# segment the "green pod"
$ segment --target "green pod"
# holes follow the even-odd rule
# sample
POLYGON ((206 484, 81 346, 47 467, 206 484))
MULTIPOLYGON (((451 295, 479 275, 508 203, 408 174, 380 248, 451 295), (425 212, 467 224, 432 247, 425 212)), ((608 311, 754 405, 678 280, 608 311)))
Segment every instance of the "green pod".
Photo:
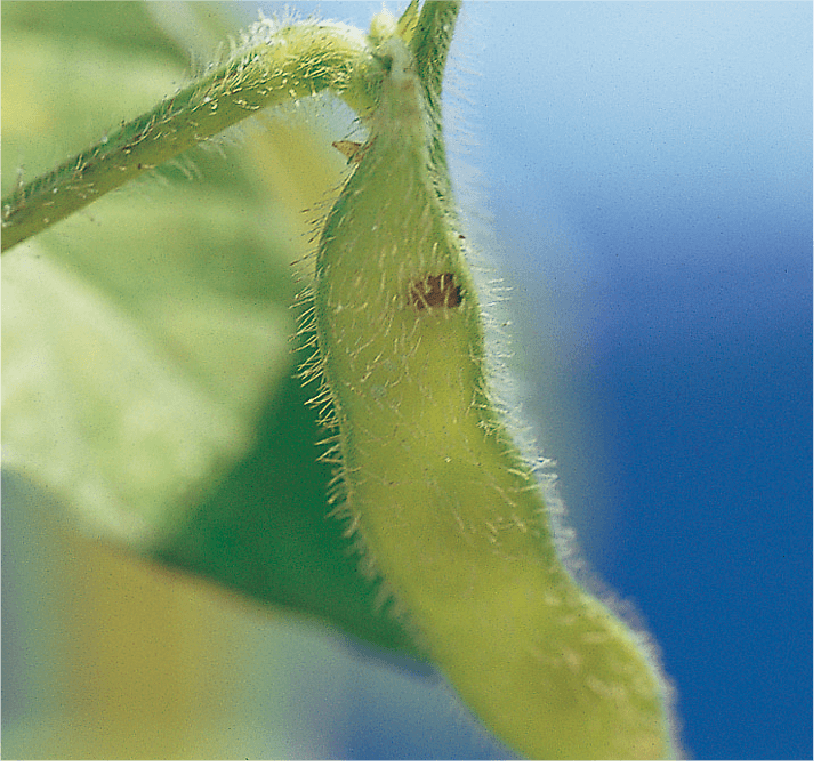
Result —
POLYGON ((490 396, 486 378, 483 318, 448 197, 449 181, 439 147, 438 121, 411 47, 396 34, 380 42, 376 54, 384 74, 377 108, 369 118, 371 133, 355 169, 326 222, 316 262, 314 317, 318 348, 316 366, 321 372, 342 465, 343 508, 364 555, 427 651, 487 727, 517 751, 538 758, 640 758, 669 756, 672 752, 663 685, 634 635, 602 604, 577 585, 559 560, 538 480, 511 439, 490 396))

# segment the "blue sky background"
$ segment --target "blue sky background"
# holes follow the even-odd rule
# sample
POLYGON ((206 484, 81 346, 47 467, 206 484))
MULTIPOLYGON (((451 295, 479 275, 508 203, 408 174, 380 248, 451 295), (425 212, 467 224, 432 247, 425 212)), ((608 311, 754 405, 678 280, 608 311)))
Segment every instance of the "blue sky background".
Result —
MULTIPOLYGON (((664 669, 676 686, 681 737, 689 755, 700 758, 810 758, 812 753, 812 150, 812 7, 810 3, 681 3, 475 2, 464 6, 450 77, 447 117, 459 190, 484 243, 514 291, 510 304, 516 323, 515 346, 525 409, 546 455, 558 460, 559 487, 591 568, 621 599, 632 601, 661 648, 664 669)), ((488 756, 500 751, 473 736, 443 690, 418 677, 350 657, 354 707, 342 752, 355 757, 488 756)), ((380 2, 294 4, 365 28, 380 2)), ((314 669, 299 698, 306 705, 328 677, 314 669)))

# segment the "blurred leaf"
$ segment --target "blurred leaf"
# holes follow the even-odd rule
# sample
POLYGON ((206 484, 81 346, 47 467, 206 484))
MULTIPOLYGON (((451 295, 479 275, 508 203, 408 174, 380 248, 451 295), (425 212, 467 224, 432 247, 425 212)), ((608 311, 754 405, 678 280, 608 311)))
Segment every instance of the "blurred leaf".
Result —
MULTIPOLYGON (((300 211, 322 208, 339 185, 344 159, 329 147, 332 137, 307 130, 292 110, 275 129, 246 128, 236 147, 223 142, 225 157, 199 149, 137 185, 113 193, 6 255, 3 268, 3 463, 46 488, 71 507, 86 529, 275 605, 320 618, 382 646, 416 653, 409 636, 374 600, 375 586, 358 574, 341 523, 326 516, 330 467, 316 463, 322 433, 305 401, 310 394, 293 376, 304 355, 293 354, 295 271, 289 264, 307 251, 308 220, 300 211)), ((121 121, 147 109, 183 83, 190 25, 169 24, 167 13, 151 14, 146 4, 32 3, 2 5, 3 78, 3 191, 9 190, 21 163, 29 176, 47 169, 121 121), (183 26, 183 43, 172 37, 183 26)), ((210 25, 200 30, 201 41, 223 36, 224 16, 195 8, 191 14, 210 25)))

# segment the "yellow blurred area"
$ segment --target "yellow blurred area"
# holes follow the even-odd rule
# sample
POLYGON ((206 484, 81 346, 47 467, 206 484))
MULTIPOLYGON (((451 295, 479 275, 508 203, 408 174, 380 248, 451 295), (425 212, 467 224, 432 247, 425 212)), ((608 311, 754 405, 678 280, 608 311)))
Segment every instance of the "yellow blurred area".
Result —
MULTIPOLYGON (((213 758, 262 755, 268 748, 253 727, 246 702, 252 691, 243 691, 254 660, 267 645, 269 612, 199 581, 151 565, 73 530, 53 503, 19 485, 6 489, 13 515, 4 514, 3 682, 4 700, 3 754, 5 758, 213 758)), ((269 691, 279 690, 272 673, 266 675, 269 691)))

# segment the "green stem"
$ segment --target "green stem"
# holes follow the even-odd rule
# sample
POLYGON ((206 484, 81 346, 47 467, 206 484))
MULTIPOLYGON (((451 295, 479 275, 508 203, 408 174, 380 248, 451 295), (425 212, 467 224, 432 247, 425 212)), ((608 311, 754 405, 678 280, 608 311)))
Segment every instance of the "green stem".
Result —
POLYGON ((417 73, 420 79, 425 85, 431 108, 440 109, 443 74, 461 4, 459 0, 448 0, 427 3, 423 6, 414 31, 410 35, 409 44, 417 65, 417 73))
POLYGON ((433 123, 434 133, 430 148, 430 154, 432 165, 437 168, 434 176, 438 197, 448 213, 454 215, 455 211, 451 202, 452 192, 444 148, 441 100, 443 75, 461 2, 454 0, 436 2, 425 3, 418 21, 417 28, 410 40, 410 47, 416 62, 419 80, 424 84, 429 114, 433 123))
POLYGON ((361 115, 372 108, 376 101, 378 66, 370 55, 366 37, 342 25, 304 24, 281 29, 268 40, 238 54, 211 73, 120 128, 115 133, 47 173, 23 185, 2 199, 2 251, 9 249, 146 171, 171 159, 191 147, 254 114, 257 110, 326 90, 336 93, 361 115))

